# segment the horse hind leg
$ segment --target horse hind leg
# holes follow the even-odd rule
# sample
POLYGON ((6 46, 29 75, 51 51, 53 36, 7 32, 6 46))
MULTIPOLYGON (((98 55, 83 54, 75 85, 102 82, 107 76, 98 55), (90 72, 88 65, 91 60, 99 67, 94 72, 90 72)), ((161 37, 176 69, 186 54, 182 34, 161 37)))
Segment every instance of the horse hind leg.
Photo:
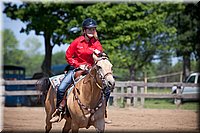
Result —
POLYGON ((46 120, 45 133, 49 133, 52 128, 52 122, 51 124, 50 120, 52 117, 53 111, 54 113, 54 108, 55 107, 51 106, 47 101, 45 105, 46 115, 46 120))
POLYGON ((52 123, 50 121, 52 113, 52 111, 48 112, 45 113, 47 113, 46 116, 46 120, 45 133, 49 133, 52 128, 52 123))
POLYGON ((47 124, 45 127, 45 133, 49 133, 52 127, 52 125, 51 124, 47 124))
POLYGON ((49 133, 52 128, 52 123, 50 123, 50 119, 52 119, 48 116, 47 115, 46 120, 45 133, 49 133))

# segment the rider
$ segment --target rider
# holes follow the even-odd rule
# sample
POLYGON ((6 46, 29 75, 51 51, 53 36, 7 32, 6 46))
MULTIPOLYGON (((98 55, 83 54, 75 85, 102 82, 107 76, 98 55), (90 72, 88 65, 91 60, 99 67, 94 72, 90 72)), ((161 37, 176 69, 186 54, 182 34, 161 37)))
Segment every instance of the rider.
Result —
POLYGON ((96 29, 97 25, 96 21, 90 18, 86 18, 82 23, 82 32, 83 34, 77 38, 71 43, 66 52, 66 59, 69 64, 69 65, 73 66, 73 69, 69 70, 63 79, 57 91, 57 99, 56 110, 53 115, 53 118, 49 121, 52 122, 57 122, 61 120, 61 114, 65 113, 64 112, 65 104, 65 100, 63 100, 66 90, 72 82, 73 78, 75 77, 75 73, 80 72, 81 69, 84 74, 94 63, 94 61, 92 55, 93 53, 97 54, 97 55, 103 51, 102 45, 101 44, 98 39, 96 29))

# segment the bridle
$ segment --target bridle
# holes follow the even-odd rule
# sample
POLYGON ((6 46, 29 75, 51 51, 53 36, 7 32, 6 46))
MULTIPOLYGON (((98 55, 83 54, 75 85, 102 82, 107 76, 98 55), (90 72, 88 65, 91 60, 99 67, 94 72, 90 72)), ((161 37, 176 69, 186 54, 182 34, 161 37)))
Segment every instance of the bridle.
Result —
POLYGON ((108 60, 108 58, 106 57, 102 57, 98 60, 97 60, 90 70, 89 73, 92 78, 93 76, 94 82, 95 80, 97 87, 98 85, 98 88, 102 90, 103 89, 106 87, 109 87, 106 81, 106 77, 109 75, 112 75, 113 74, 112 71, 105 73, 107 74, 103 74, 103 72, 99 69, 103 69, 99 67, 98 68, 97 64, 99 61, 104 60, 108 60), (102 88, 101 86, 97 81, 97 79, 95 75, 94 77, 91 73, 92 68, 94 68, 95 69, 97 73, 100 77, 99 77, 102 82, 102 88))

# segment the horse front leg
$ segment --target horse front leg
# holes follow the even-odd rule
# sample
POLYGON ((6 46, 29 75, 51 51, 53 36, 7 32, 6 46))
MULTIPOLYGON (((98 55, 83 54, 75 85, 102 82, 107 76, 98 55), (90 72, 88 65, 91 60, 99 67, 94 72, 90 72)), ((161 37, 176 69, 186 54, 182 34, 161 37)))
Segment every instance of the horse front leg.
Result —
POLYGON ((78 127, 77 123, 73 122, 73 121, 72 119, 71 125, 72 133, 78 133, 79 129, 79 125, 78 127))
POLYGON ((71 118, 66 118, 65 124, 63 128, 62 133, 68 133, 70 131, 71 127, 71 118))
POLYGON ((99 133, 103 133, 105 129, 105 122, 104 118, 97 120, 94 124, 94 126, 97 132, 99 133))

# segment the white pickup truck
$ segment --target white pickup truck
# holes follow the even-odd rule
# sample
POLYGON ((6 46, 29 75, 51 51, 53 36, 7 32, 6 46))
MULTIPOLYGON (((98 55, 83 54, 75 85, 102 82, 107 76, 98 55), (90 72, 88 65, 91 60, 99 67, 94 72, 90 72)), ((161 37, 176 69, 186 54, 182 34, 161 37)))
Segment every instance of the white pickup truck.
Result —
MULTIPOLYGON (((186 87, 188 86, 182 87, 181 85, 181 94, 195 94, 199 95, 200 93, 200 87, 186 87)), ((196 73, 198 72, 194 73, 193 73, 189 75, 185 81, 185 82, 182 83, 187 83, 200 84, 200 73, 196 73)), ((177 93, 177 86, 173 86, 172 89, 172 94, 177 93)), ((175 99, 174 101, 175 105, 177 103, 177 99, 175 99)), ((189 99, 181 99, 181 101, 184 101, 189 99)))

